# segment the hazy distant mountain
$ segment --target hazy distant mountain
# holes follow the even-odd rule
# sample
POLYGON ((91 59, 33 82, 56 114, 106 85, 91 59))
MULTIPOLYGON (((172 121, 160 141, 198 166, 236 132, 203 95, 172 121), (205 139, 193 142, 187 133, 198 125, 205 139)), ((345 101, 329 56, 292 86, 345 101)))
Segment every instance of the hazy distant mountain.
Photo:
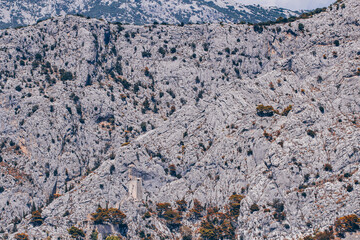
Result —
POLYGON ((166 1, 162 0, 71 0, 67 1, 63 0, 52 0, 20 1, 8 0, 0 2, 0 26, 1 28, 32 24, 41 19, 48 18, 53 16, 69 14, 82 14, 86 16, 105 19, 112 22, 117 22, 137 24, 153 23, 155 21, 160 22, 175 23, 221 22, 219 21, 237 23, 242 21, 249 22, 256 22, 272 20, 282 17, 299 14, 299 12, 273 7, 262 7, 259 5, 245 5, 233 0, 170 0, 166 1))

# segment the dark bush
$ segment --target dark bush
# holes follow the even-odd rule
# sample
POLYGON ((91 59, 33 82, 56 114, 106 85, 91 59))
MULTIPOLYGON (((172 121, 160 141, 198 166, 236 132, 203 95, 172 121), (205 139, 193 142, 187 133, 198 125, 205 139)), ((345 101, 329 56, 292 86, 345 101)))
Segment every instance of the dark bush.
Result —
POLYGON ((15 240, 29 240, 29 238, 27 234, 23 233, 19 233, 15 235, 15 240))
POLYGON ((330 172, 334 171, 333 170, 332 165, 328 163, 324 165, 324 170, 330 172))
POLYGON ((203 46, 204 51, 209 51, 210 43, 204 43, 203 46))
POLYGON ((354 214, 350 214, 352 215, 349 215, 336 219, 335 223, 335 227, 336 231, 340 236, 344 236, 344 233, 349 232, 355 232, 359 230, 360 228, 360 218, 356 215, 354 214))
POLYGON ((37 61, 33 61, 32 64, 32 68, 35 69, 41 64, 37 61))
POLYGON ((234 194, 230 196, 229 201, 229 215, 234 218, 237 218, 239 216, 240 212, 240 204, 243 198, 244 200, 245 196, 237 194, 234 193, 234 194))
POLYGON ((130 83, 125 79, 120 78, 118 81, 121 81, 119 82, 123 85, 124 89, 128 89, 132 86, 131 83, 130 83))
POLYGON ((165 212, 170 209, 171 209, 171 207, 170 203, 160 203, 156 204, 156 209, 159 217, 162 217, 165 212))
POLYGON ((312 130, 308 129, 310 130, 307 130, 307 135, 308 135, 313 138, 316 136, 316 132, 312 130))
POLYGON ((35 56, 35 58, 37 61, 41 61, 42 59, 42 55, 39 53, 38 52, 35 56))
POLYGON ((172 89, 168 89, 166 92, 173 98, 177 97, 176 96, 172 89))
POLYGON ((72 226, 69 230, 68 228, 68 232, 71 236, 72 237, 78 239, 80 237, 85 237, 85 234, 83 230, 78 228, 74 226, 72 226))
POLYGON ((264 30, 262 25, 256 24, 254 26, 254 31, 258 33, 262 33, 263 31, 264 30))
POLYGON ((257 111, 257 115, 261 117, 270 117, 274 115, 275 111, 273 107, 271 106, 258 105, 256 109, 257 111))
POLYGON ((191 214, 195 219, 199 219, 203 216, 203 212, 205 209, 201 204, 199 200, 195 199, 194 200, 194 204, 192 209, 190 209, 191 214))
POLYGON ((39 226, 43 223, 43 219, 41 215, 40 211, 33 211, 32 214, 30 222, 33 226, 39 226))
POLYGON ((250 209, 251 213, 256 212, 254 211, 259 211, 260 210, 258 205, 255 203, 251 205, 250 209))
POLYGON ((21 92, 22 91, 22 87, 19 85, 15 87, 15 89, 16 91, 21 92))
POLYGON ((107 209, 99 207, 98 207, 96 211, 96 212, 91 214, 93 220, 95 224, 102 224, 106 222, 116 225, 119 225, 124 224, 124 219, 125 221, 126 216, 123 212, 116 208, 111 208, 107 209))
POLYGON ((170 164, 172 165, 169 165, 169 172, 171 176, 176 177, 176 168, 174 164, 170 164))
POLYGON ((353 186, 350 184, 348 184, 346 188, 346 189, 348 192, 352 192, 353 190, 353 186))
POLYGON ((145 57, 150 58, 152 55, 150 51, 148 50, 142 52, 142 57, 145 58, 145 57))
POLYGON ((298 26, 299 31, 304 31, 304 27, 305 29, 304 24, 300 23, 299 23, 298 26))
POLYGON ((38 105, 34 105, 32 108, 32 113, 35 113, 39 108, 39 106, 38 105))
POLYGON ((115 170, 115 166, 112 164, 110 168, 110 174, 112 175, 115 170))
POLYGON ((304 240, 330 240, 334 239, 333 231, 326 230, 323 232, 319 232, 317 233, 313 236, 309 235, 304 237, 304 240))
POLYGON ((142 122, 140 126, 142 131, 145 132, 147 131, 146 124, 147 126, 146 122, 142 122))
POLYGON ((185 212, 187 208, 187 202, 183 199, 181 200, 177 200, 176 202, 178 206, 177 210, 180 212, 185 212))
POLYGON ((110 41, 111 32, 108 30, 106 32, 105 30, 104 37, 104 41, 105 45, 108 45, 110 41))
POLYGON ((162 56, 163 58, 165 56, 166 52, 164 48, 162 47, 161 46, 158 50, 158 51, 162 56))
POLYGON ((61 77, 60 77, 62 81, 73 80, 73 74, 70 72, 66 71, 66 72, 61 73, 61 77))

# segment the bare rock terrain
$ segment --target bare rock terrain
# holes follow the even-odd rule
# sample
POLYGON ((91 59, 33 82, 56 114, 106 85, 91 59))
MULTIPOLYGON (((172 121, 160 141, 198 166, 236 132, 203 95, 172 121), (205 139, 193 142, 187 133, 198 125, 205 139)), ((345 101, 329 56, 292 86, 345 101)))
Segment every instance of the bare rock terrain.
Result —
POLYGON ((104 21, 73 16, 56 17, 25 28, 0 30, 0 237, 14 239, 17 233, 25 233, 32 239, 71 239, 68 230, 73 226, 83 231, 87 240, 96 229, 99 240, 109 235, 120 235, 125 239, 191 239, 204 238, 205 223, 215 215, 223 222, 223 239, 299 239, 331 227, 337 219, 353 214, 360 216, 359 163, 360 159, 360 3, 356 0, 347 0, 331 5, 325 12, 293 22, 266 26, 242 24, 146 25, 142 26, 111 24, 104 21), (99 207, 120 209, 126 216, 124 222, 95 224, 92 215, 99 207), (130 178, 142 179, 137 200, 129 187, 130 178), (160 213, 159 203, 170 203, 171 216, 160 213), (34 225, 33 210, 40 210, 42 221, 34 225), (185 211, 178 208, 178 200, 185 200, 185 211))

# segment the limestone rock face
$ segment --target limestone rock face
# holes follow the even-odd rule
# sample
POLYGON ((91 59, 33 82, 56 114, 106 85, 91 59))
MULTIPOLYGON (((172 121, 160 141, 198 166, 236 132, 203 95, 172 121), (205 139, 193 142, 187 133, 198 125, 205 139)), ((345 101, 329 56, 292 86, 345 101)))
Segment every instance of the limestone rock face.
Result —
POLYGON ((111 234, 120 234, 128 239, 139 239, 143 233, 153 239, 179 238, 188 234, 198 238, 201 219, 197 222, 184 214, 180 230, 174 230, 160 217, 156 217, 156 204, 169 202, 174 209, 176 200, 185 199, 188 209, 193 208, 195 198, 205 207, 217 207, 224 212, 233 192, 244 195, 240 205, 240 212, 234 224, 237 239, 274 239, 299 238, 318 229, 323 230, 333 224, 336 218, 351 214, 360 214, 359 182, 360 142, 360 54, 359 0, 348 0, 310 18, 298 20, 291 23, 266 26, 260 34, 252 25, 216 24, 175 26, 169 25, 114 25, 103 21, 72 16, 50 19, 27 28, 0 30, 0 236, 13 239, 16 233, 26 233, 31 238, 71 239, 68 230, 72 225, 83 229, 88 239, 95 228, 101 237, 111 234), (126 214, 126 224, 94 224, 91 215, 99 207, 118 208, 126 214), (142 201, 135 201, 129 194, 129 176, 141 179, 142 201), (31 211, 40 208, 43 222, 39 225, 32 223, 31 211), (274 217, 278 210, 283 215, 274 217))

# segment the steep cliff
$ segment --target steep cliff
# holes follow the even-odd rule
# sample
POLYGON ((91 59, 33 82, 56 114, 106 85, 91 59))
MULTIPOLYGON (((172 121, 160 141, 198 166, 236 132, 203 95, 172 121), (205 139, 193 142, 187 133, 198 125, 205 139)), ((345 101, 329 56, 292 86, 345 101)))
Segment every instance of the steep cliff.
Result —
POLYGON ((307 19, 301 19, 291 23, 262 26, 229 24, 179 25, 117 25, 98 20, 71 16, 53 18, 25 28, 0 30, 0 208, 0 236, 13 238, 18 233, 25 233, 32 238, 70 239, 69 230, 72 226, 83 229, 88 239, 95 228, 102 237, 111 234, 120 234, 127 239, 156 239, 205 236, 204 230, 211 229, 206 221, 222 222, 220 230, 229 232, 224 238, 249 239, 272 239, 299 238, 331 227, 337 218, 353 214, 359 215, 360 105, 360 54, 359 1, 347 0, 333 5, 324 12, 307 19), (127 217, 120 222, 94 222, 93 216, 99 205, 103 208, 119 208, 127 217), (130 178, 140 178, 142 194, 129 194, 130 178), (42 215, 35 218, 34 211, 39 209, 42 215), (178 208, 178 200, 184 200, 182 208, 178 208), (141 196, 137 200, 130 196, 141 196))

